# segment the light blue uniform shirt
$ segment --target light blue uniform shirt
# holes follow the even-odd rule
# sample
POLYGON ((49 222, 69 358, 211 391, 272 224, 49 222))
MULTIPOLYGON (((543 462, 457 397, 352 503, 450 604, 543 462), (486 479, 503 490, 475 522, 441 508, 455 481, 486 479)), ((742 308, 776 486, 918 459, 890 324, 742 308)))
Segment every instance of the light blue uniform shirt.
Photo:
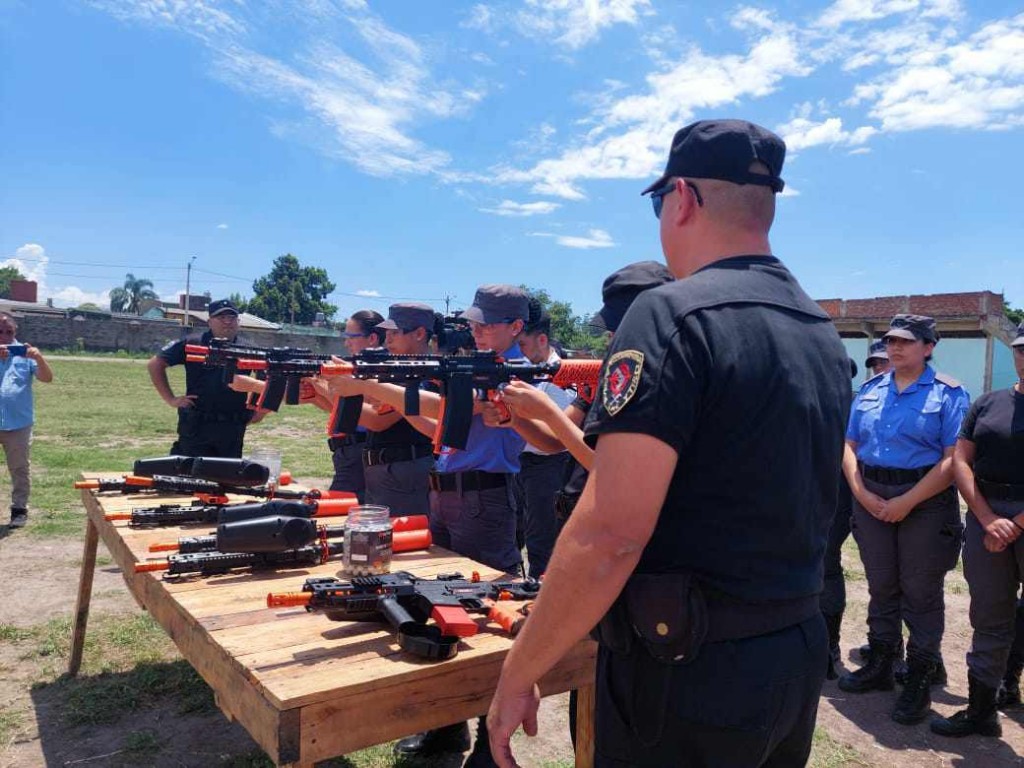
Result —
MULTIPOLYGON (((527 443, 514 429, 501 427, 493 428, 484 425, 482 416, 474 415, 471 424, 466 449, 454 451, 444 448, 435 465, 436 472, 451 473, 475 470, 497 473, 516 473, 520 471, 519 455, 527 443)), ((507 360, 523 360, 523 355, 518 344, 514 344, 503 356, 507 360)))
POLYGON ((846 438, 857 443, 857 458, 866 465, 898 469, 915 469, 933 465, 941 459, 944 449, 955 445, 962 421, 971 401, 965 389, 943 375, 937 378, 933 368, 927 364, 924 371, 917 381, 898 393, 890 372, 871 378, 862 385, 852 404, 846 438))
MULTIPOLYGON (((32 425, 34 421, 32 382, 37 370, 37 362, 22 356, 12 356, 0 362, 0 431, 8 431, 25 428, 32 425)), ((21 343, 12 340, 12 344, 21 343)))

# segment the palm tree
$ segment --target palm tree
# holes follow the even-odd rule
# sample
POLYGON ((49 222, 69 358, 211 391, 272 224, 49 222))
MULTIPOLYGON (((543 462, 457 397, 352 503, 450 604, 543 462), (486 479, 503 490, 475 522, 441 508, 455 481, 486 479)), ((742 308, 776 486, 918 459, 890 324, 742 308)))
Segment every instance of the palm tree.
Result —
POLYGON ((146 279, 136 279, 132 273, 127 273, 123 286, 114 288, 109 292, 110 300, 110 310, 114 312, 131 313, 138 314, 141 301, 146 300, 155 300, 159 298, 153 289, 153 281, 146 279))

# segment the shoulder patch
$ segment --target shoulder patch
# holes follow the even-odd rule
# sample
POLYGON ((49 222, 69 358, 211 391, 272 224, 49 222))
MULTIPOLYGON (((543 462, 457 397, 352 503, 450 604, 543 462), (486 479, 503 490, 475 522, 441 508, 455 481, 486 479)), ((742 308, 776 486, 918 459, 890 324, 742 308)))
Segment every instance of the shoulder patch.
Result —
POLYGON ((952 388, 962 388, 962 383, 956 379, 944 373, 936 372, 935 375, 935 380, 952 388))
POLYGON ((609 359, 605 368, 605 374, 601 385, 602 403, 606 411, 612 416, 616 415, 632 398, 636 393, 642 373, 644 358, 644 354, 637 350, 625 350, 613 354, 609 359))
POLYGON ((171 341, 166 344, 161 348, 160 352, 166 352, 173 348, 179 341, 171 341))

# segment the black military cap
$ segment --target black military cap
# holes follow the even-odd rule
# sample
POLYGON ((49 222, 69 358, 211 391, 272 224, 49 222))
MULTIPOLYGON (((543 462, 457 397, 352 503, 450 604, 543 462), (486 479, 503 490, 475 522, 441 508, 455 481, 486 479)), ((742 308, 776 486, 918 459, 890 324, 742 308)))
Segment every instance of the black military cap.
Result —
POLYGON ((238 315, 239 311, 233 302, 229 299, 222 299, 210 302, 207 308, 208 316, 211 317, 228 312, 238 315))
POLYGON ((888 355, 886 345, 883 339, 871 343, 869 347, 868 355, 865 362, 865 367, 870 367, 871 361, 877 359, 888 360, 888 355))
POLYGON ((929 343, 937 343, 939 339, 939 334, 936 327, 936 322, 934 318, 927 316, 904 314, 896 314, 890 322, 890 329, 883 338, 895 337, 910 340, 919 340, 929 343))
POLYGON ((777 135, 758 125, 743 120, 706 120, 694 123, 679 130, 674 136, 665 170, 662 176, 640 194, 646 194, 665 186, 670 178, 677 177, 718 179, 738 184, 753 184, 770 187, 776 193, 783 191, 784 182, 780 177, 786 150, 784 141, 777 135), (753 173, 748 169, 755 160, 763 163, 769 170, 768 174, 753 173))
POLYGON ((462 317, 469 321, 487 324, 496 323, 510 323, 518 319, 526 322, 529 317, 529 296, 523 289, 511 285, 493 284, 481 286, 476 292, 472 305, 462 313, 462 317))
POLYGON ((1023 322, 1017 326, 1017 335, 1015 339, 1011 342, 1011 346, 1017 347, 1018 346, 1024 346, 1024 322, 1023 322))
POLYGON ((387 330, 399 330, 405 333, 422 327, 428 330, 433 330, 435 319, 434 311, 430 306, 424 303, 414 302, 410 303, 397 303, 390 306, 388 312, 388 318, 375 327, 387 330))
POLYGON ((591 320, 590 325, 600 329, 613 332, 617 330, 629 307, 642 291, 676 280, 675 276, 664 264, 654 261, 643 261, 630 264, 609 275, 605 280, 602 287, 602 298, 605 304, 591 320))

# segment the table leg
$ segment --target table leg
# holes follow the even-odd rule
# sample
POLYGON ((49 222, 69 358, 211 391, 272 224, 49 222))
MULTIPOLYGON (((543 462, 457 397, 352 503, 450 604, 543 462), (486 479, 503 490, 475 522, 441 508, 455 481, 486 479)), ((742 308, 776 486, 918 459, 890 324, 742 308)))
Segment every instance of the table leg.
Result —
POLYGON ((575 764, 576 768, 593 768, 594 762, 594 738, 595 698, 595 685, 587 685, 578 687, 576 710, 576 735, 575 764))
POLYGON ((68 674, 73 677, 77 675, 81 665, 86 629, 90 605, 92 589, 97 553, 98 537, 98 529, 92 520, 87 517, 87 523, 76 610, 68 674))

